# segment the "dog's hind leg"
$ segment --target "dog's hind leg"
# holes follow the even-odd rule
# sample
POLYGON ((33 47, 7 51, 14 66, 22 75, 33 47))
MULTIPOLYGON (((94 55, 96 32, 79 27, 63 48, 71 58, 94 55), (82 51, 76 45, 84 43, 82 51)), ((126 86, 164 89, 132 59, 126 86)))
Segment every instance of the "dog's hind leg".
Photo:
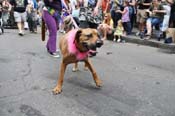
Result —
POLYGON ((72 71, 74 72, 78 71, 78 62, 76 62, 73 66, 72 71))
POLYGON ((97 87, 101 87, 102 86, 102 82, 98 77, 96 72, 89 60, 88 59, 84 61, 86 66, 88 67, 92 74, 92 75, 97 87))
POLYGON ((59 78, 57 84, 57 86, 53 89, 53 93, 56 94, 57 94, 61 93, 62 89, 63 79, 64 81, 64 75, 67 65, 68 64, 63 63, 63 60, 61 63, 61 66, 59 74, 59 78))
POLYGON ((84 65, 84 70, 87 71, 88 69, 88 67, 86 63, 84 65))

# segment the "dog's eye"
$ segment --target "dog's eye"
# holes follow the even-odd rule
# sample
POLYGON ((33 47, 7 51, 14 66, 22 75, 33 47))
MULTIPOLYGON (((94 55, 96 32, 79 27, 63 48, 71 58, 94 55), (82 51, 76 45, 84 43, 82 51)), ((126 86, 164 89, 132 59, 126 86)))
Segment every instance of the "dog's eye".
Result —
POLYGON ((92 34, 85 35, 89 38, 93 37, 93 34, 92 34))

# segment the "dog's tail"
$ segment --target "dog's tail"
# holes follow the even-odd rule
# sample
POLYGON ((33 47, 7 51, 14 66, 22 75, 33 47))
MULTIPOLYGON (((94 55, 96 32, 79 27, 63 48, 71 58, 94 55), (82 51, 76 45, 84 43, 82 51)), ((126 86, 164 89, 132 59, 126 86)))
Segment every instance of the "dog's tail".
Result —
POLYGON ((45 36, 46 28, 45 23, 42 17, 41 31, 41 37, 42 41, 45 41, 45 36))

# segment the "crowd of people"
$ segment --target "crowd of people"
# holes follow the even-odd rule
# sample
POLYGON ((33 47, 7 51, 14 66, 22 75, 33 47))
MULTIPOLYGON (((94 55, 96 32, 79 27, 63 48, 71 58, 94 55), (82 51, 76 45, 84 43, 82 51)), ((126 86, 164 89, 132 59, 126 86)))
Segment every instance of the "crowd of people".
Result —
POLYGON ((48 42, 46 46, 49 53, 55 56, 56 50, 56 45, 57 31, 59 28, 59 31, 65 33, 64 26, 65 28, 64 21, 65 17, 71 16, 73 21, 75 22, 74 25, 75 28, 85 28, 89 27, 98 29, 101 36, 102 36, 103 40, 108 39, 108 37, 112 35, 113 40, 119 42, 123 41, 122 36, 126 36, 132 34, 133 30, 133 27, 137 27, 138 31, 135 35, 145 39, 150 39, 152 34, 153 30, 156 29, 160 31, 160 36, 165 39, 166 35, 166 30, 169 28, 175 28, 175 0, 9 0, 11 1, 5 0, 0 1, 0 16, 2 19, 4 24, 6 24, 11 10, 13 10, 13 15, 19 31, 19 35, 22 36, 24 35, 24 31, 25 23, 28 22, 29 30, 34 33, 38 32, 37 31, 37 24, 41 24, 41 20, 45 21, 47 27, 49 32, 49 37, 48 42))

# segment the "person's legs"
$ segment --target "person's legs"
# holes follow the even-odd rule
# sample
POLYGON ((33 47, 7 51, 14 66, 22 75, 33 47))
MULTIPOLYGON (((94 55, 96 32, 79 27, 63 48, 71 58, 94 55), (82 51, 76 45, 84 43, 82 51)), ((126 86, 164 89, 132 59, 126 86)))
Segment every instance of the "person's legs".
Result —
POLYGON ((158 26, 158 29, 161 25, 161 21, 162 23, 161 19, 157 18, 153 18, 152 22, 152 26, 158 26))
POLYGON ((130 35, 132 30, 131 22, 127 22, 126 25, 127 23, 127 35, 130 35))
POLYGON ((174 13, 171 11, 169 23, 169 27, 174 28, 175 28, 175 11, 174 13))
POLYGON ((56 52, 56 43, 57 29, 56 21, 47 11, 43 11, 43 18, 47 26, 49 33, 49 38, 47 44, 47 46, 46 46, 49 52, 54 53, 56 52))
POLYGON ((31 32, 33 31, 32 28, 32 18, 31 14, 28 14, 27 16, 27 20, 30 33, 31 32))
POLYGON ((141 10, 139 9, 137 9, 136 20, 138 31, 136 34, 137 36, 140 35, 141 31, 141 22, 140 24, 141 16, 141 10))
POLYGON ((3 25, 7 25, 9 23, 7 22, 9 18, 9 14, 7 13, 2 13, 2 15, 3 25))
POLYGON ((26 12, 22 12, 24 13, 20 13, 21 21, 21 32, 23 36, 24 33, 24 22, 26 22, 26 12))
POLYGON ((127 23, 125 22, 123 22, 124 32, 124 34, 122 35, 126 36, 127 32, 127 23))
POLYGON ((152 29, 152 23, 151 25, 152 21, 152 18, 148 18, 146 23, 147 33, 146 35, 151 35, 152 29))
POLYGON ((16 12, 14 12, 15 23, 16 21, 18 29, 19 30, 19 34, 22 35, 22 25, 21 20, 22 22, 20 13, 16 12))

